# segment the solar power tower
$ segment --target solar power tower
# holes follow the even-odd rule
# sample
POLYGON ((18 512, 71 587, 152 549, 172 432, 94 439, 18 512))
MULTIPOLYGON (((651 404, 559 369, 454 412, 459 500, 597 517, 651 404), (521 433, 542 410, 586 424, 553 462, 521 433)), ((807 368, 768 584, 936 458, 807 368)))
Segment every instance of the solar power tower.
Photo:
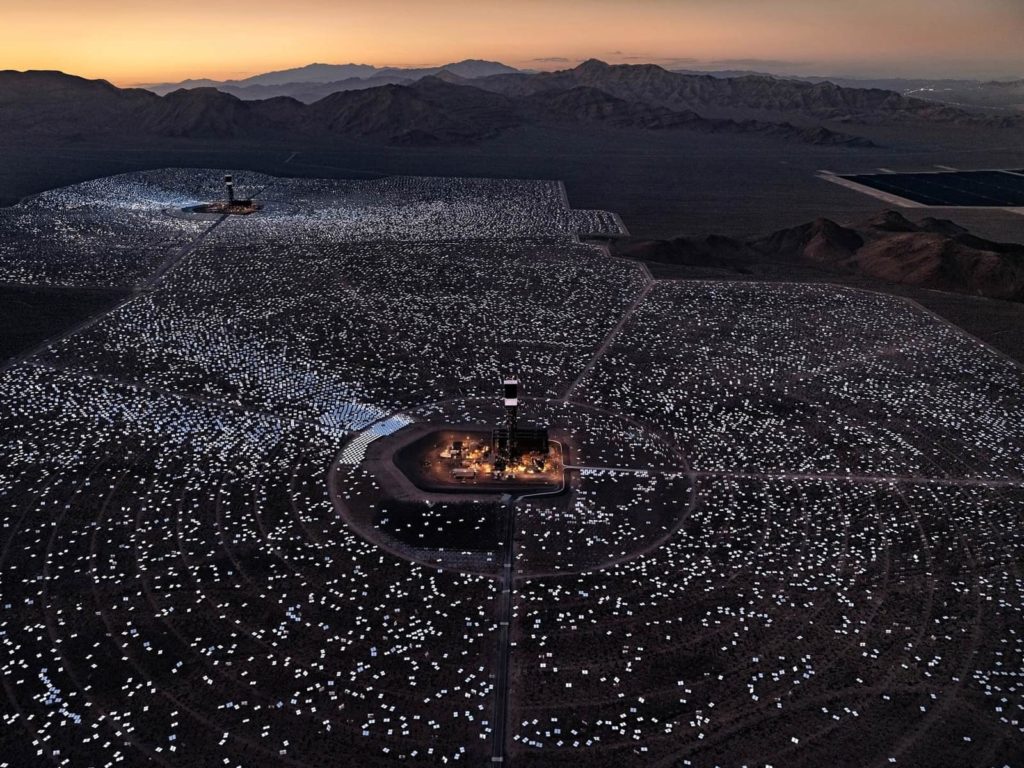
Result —
POLYGON ((235 203, 235 197, 233 177, 232 175, 225 175, 224 179, 229 203, 235 203))
POLYGON ((507 443, 509 455, 515 455, 517 446, 518 403, 519 380, 513 377, 506 377, 503 382, 504 386, 505 425, 507 430, 507 443))
POLYGON ((495 466, 498 471, 503 471, 507 467, 520 461, 525 455, 534 453, 546 456, 549 450, 548 428, 544 427, 531 427, 521 428, 518 419, 520 380, 511 375, 502 379, 505 414, 504 424, 492 431, 492 445, 496 458, 495 466))

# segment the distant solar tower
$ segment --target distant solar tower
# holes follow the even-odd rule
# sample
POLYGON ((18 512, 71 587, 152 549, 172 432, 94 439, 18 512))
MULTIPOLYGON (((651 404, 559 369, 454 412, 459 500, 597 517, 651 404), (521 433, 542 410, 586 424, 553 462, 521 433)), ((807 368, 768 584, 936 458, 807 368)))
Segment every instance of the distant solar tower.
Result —
POLYGON ((231 175, 225 175, 224 179, 227 193, 228 199, 229 204, 235 202, 235 198, 233 176, 231 175))

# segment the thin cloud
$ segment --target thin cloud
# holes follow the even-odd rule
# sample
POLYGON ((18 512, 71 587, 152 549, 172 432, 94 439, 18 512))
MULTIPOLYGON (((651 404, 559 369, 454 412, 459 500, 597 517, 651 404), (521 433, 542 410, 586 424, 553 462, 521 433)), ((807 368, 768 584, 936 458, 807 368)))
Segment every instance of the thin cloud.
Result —
POLYGON ((667 65, 692 64, 699 63, 700 60, 692 57, 674 57, 672 58, 660 58, 655 60, 658 62, 667 65))
POLYGON ((753 58, 745 59, 742 58, 738 59, 721 59, 705 62, 710 66, 733 68, 742 67, 797 67, 806 66, 807 62, 793 61, 770 59, 761 59, 753 58))

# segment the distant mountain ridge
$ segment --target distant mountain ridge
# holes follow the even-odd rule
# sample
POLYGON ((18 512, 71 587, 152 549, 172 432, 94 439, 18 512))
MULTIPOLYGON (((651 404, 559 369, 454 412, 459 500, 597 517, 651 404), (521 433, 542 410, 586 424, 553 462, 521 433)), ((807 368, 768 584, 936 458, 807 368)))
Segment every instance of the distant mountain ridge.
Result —
POLYGON ((476 82, 446 70, 406 85, 390 84, 361 90, 336 92, 309 105, 285 96, 248 102, 214 88, 180 89, 162 97, 144 89, 119 89, 104 81, 93 81, 53 72, 0 72, 0 135, 10 139, 38 136, 73 138, 134 135, 218 139, 248 139, 353 137, 404 145, 467 144, 486 140, 514 127, 535 124, 579 124, 648 130, 688 130, 708 133, 753 134, 814 144, 871 146, 866 140, 824 129, 753 120, 708 119, 694 112, 626 100, 591 86, 575 86, 562 91, 543 89, 523 95, 500 93, 475 87, 476 82))
MULTIPOLYGON (((531 125, 571 125, 652 131, 693 131, 712 134, 753 135, 817 145, 857 147, 875 146, 868 140, 848 132, 847 125, 890 124, 908 125, 959 124, 1020 128, 1024 125, 1024 115, 991 117, 882 90, 845 88, 829 83, 816 84, 757 75, 728 79, 677 74, 653 65, 610 65, 593 59, 566 71, 526 74, 489 62, 461 62, 417 79, 390 83, 387 71, 358 82, 367 86, 340 90, 334 82, 311 84, 310 101, 275 94, 276 85, 246 85, 271 96, 247 100, 210 86, 179 89, 162 96, 146 89, 119 89, 105 81, 87 80, 55 72, 0 72, 0 132, 7 140, 43 136, 79 139, 100 136, 139 136, 266 140, 302 137, 321 141, 342 136, 403 145, 459 145, 485 141, 517 127, 531 125), (502 72, 467 78, 461 72, 477 75, 497 67, 502 72)), ((317 76, 333 76, 338 70, 332 65, 314 65, 317 76)), ((288 71, 271 75, 279 80, 292 76, 288 71)))
POLYGON ((340 65, 316 63, 300 67, 261 74, 238 80, 219 81, 207 79, 186 80, 176 83, 147 84, 138 87, 163 95, 184 88, 212 87, 243 99, 261 99, 277 96, 289 96, 304 101, 316 100, 337 91, 358 89, 387 84, 403 84, 446 71, 463 78, 470 79, 499 74, 520 73, 518 69, 497 62, 469 59, 436 67, 420 68, 381 67, 354 63, 340 65))
MULTIPOLYGON (((509 95, 528 95, 547 90, 564 90, 578 86, 596 87, 618 98, 676 110, 693 110, 706 117, 735 117, 740 113, 755 115, 794 115, 821 120, 869 124, 922 121, 955 123, 992 122, 996 120, 939 103, 906 97, 893 91, 841 87, 829 82, 814 83, 765 75, 749 75, 727 78, 671 72, 656 65, 610 65, 598 60, 588 60, 574 69, 538 74, 507 73, 479 78, 472 83, 477 87, 509 95)), ((1003 124, 1018 125, 1012 117, 1003 124)))
POLYGON ((728 79, 751 76, 805 82, 814 84, 829 83, 845 88, 886 90, 896 92, 906 97, 979 110, 1024 111, 1024 78, 1008 78, 1000 80, 903 78, 872 78, 841 76, 813 76, 773 74, 749 70, 728 70, 710 71, 675 69, 674 73, 695 76, 710 76, 720 79, 728 79))
MULTIPOLYGON (((562 72, 544 73, 517 69, 499 62, 471 59, 435 67, 419 68, 379 67, 363 64, 314 64, 260 74, 236 80, 191 79, 178 82, 138 86, 162 95, 181 89, 212 87, 247 101, 286 96, 310 104, 336 92, 365 89, 383 85, 408 85, 422 78, 447 72, 467 81, 498 77, 488 88, 501 89, 511 87, 502 75, 538 76, 537 82, 586 69, 596 70, 598 64, 618 71, 626 65, 690 78, 686 86, 677 88, 671 108, 701 111, 713 108, 721 112, 708 117, 738 117, 724 111, 741 109, 774 112, 814 109, 815 116, 826 119, 877 120, 877 109, 890 110, 899 103, 882 92, 912 100, 901 107, 933 119, 962 120, 961 110, 1011 115, 1024 111, 1024 79, 995 81, 906 78, 869 78, 770 74, 753 70, 708 71, 688 69, 665 70, 653 64, 608 65, 594 59, 562 72), (872 99, 863 94, 856 100, 840 98, 846 90, 875 93, 872 99), (728 88, 705 82, 709 78, 730 83, 728 88), (946 113, 938 105, 949 105, 954 111, 946 113)), ((640 95, 636 90, 628 94, 613 91, 613 95, 634 99, 640 95)), ((577 76, 577 85, 596 85, 577 76)))

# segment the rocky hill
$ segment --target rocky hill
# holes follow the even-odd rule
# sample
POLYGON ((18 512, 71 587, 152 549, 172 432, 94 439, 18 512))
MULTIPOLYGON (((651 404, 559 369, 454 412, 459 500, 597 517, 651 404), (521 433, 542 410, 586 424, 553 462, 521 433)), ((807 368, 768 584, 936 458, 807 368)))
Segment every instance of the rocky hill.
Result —
POLYGON ((24 72, 0 71, 0 135, 15 133, 26 135, 45 136, 103 132, 124 117, 153 103, 156 97, 147 91, 135 89, 120 89, 103 80, 88 80, 51 71, 34 71, 24 72))
POLYGON ((600 122, 617 127, 656 130, 682 129, 717 134, 759 134, 818 145, 835 145, 867 147, 874 146, 869 140, 839 133, 824 128, 806 129, 787 123, 775 123, 753 120, 708 119, 691 110, 676 110, 618 98, 600 89, 587 86, 578 86, 565 90, 547 90, 520 97, 517 102, 524 113, 536 116, 537 120, 581 122, 600 122))
POLYGON ((337 93, 306 107, 304 128, 311 133, 326 131, 336 134, 375 138, 393 143, 422 145, 471 143, 490 138, 522 122, 512 101, 502 96, 472 88, 450 85, 439 79, 427 78, 412 87, 394 85, 366 90, 337 93))
POLYGON ((916 223, 893 211, 888 211, 873 219, 853 226, 843 226, 825 218, 750 241, 712 236, 707 238, 628 242, 617 245, 618 255, 653 262, 682 266, 732 270, 756 274, 759 267, 782 264, 806 266, 840 275, 850 275, 944 291, 1024 302, 1024 246, 992 242, 976 237, 952 222, 928 218, 916 223))

